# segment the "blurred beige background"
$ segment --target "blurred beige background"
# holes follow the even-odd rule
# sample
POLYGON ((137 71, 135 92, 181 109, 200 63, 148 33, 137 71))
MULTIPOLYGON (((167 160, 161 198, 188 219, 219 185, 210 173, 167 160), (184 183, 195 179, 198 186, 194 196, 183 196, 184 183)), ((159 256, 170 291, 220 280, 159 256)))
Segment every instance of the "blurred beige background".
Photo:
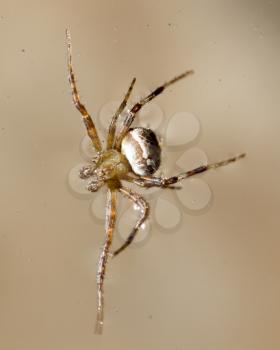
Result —
POLYGON ((280 319, 279 190, 279 100, 280 67, 279 62, 280 2, 276 1, 189 1, 178 0, 170 1, 28 1, 1 0, 0 5, 0 78, 0 148, 1 170, 0 193, 0 348, 4 350, 113 349, 275 350, 280 348, 279 329, 280 319), (196 75, 158 98, 157 102, 168 117, 173 111, 188 110, 198 115, 203 131, 198 143, 212 162, 245 150, 249 157, 233 166, 204 175, 213 192, 214 200, 210 209, 202 215, 184 215, 182 224, 176 234, 162 235, 155 227, 149 240, 141 249, 129 249, 110 264, 106 287, 105 329, 102 338, 93 334, 96 301, 95 288, 95 270, 97 258, 104 235, 103 227, 94 223, 89 213, 89 201, 77 199, 69 193, 66 180, 69 169, 81 161, 79 144, 84 132, 78 113, 72 106, 66 72, 66 51, 64 33, 66 27, 71 28, 74 50, 74 64, 82 97, 94 117, 105 102, 121 99, 131 78, 136 75, 140 86, 151 88, 188 68, 195 69, 196 75))

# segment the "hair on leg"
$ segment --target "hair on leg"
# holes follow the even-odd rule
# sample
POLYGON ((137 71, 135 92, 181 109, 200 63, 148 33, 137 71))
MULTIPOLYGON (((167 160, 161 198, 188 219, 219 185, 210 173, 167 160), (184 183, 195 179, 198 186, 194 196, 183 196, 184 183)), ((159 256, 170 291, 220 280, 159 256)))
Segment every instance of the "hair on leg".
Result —
POLYGON ((87 130, 88 136, 89 136, 96 151, 101 151, 102 148, 101 143, 91 116, 89 115, 85 106, 81 103, 76 84, 75 77, 72 66, 72 46, 70 32, 67 28, 66 30, 67 48, 68 58, 68 62, 69 82, 71 87, 72 95, 72 99, 75 106, 79 111, 82 115, 83 121, 87 130))

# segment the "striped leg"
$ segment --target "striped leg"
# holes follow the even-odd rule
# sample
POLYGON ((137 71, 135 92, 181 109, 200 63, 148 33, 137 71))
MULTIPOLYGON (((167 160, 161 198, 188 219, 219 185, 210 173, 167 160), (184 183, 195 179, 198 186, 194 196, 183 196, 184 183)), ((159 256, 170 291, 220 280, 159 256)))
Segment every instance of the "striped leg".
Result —
POLYGON ((107 139, 107 149, 111 149, 113 146, 114 141, 115 137, 116 128, 117 120, 120 115, 123 111, 127 104, 127 102, 132 91, 134 85, 136 81, 136 78, 134 78, 131 83, 127 92, 123 100, 113 117, 110 124, 107 139))
POLYGON ((125 180, 132 182, 142 187, 146 187, 147 188, 151 187, 174 188, 173 185, 187 178, 206 171, 211 169, 215 169, 219 167, 227 165, 237 160, 245 157, 245 153, 244 153, 234 157, 219 162, 201 166, 194 169, 168 178, 158 177, 143 177, 145 176, 137 177, 125 177, 125 180))
POLYGON ((134 120, 137 112, 147 103, 163 92, 165 89, 167 87, 181 79, 185 77, 194 73, 193 70, 189 70, 167 82, 162 85, 154 90, 154 91, 144 98, 139 101, 141 102, 136 103, 133 107, 124 121, 123 125, 118 136, 116 141, 115 146, 116 149, 120 149, 122 140, 124 136, 125 136, 134 120))

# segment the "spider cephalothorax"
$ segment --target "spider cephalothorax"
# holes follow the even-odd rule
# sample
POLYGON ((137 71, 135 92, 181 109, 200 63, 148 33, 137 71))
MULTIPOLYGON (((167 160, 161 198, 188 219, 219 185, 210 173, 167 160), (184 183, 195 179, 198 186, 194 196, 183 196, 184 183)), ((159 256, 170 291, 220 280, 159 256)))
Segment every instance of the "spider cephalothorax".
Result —
POLYGON ((103 325, 103 312, 104 306, 103 289, 106 266, 112 242, 113 233, 116 221, 116 193, 118 192, 134 203, 140 210, 139 218, 122 246, 116 250, 110 255, 115 256, 131 244, 140 227, 145 221, 149 214, 149 205, 141 195, 123 186, 124 181, 132 183, 147 188, 154 186, 164 188, 175 188, 173 185, 184 179, 217 167, 224 166, 246 155, 242 154, 223 161, 207 165, 203 165, 196 168, 168 178, 153 176, 160 164, 161 156, 161 150, 153 130, 138 127, 130 128, 138 111, 147 103, 163 92, 168 86, 193 73, 191 69, 161 85, 134 105, 126 116, 117 134, 116 129, 119 116, 124 110, 136 80, 133 79, 123 100, 116 112, 113 116, 108 130, 106 150, 102 150, 101 143, 95 125, 86 108, 81 102, 78 93, 72 66, 71 45, 70 31, 66 30, 68 49, 68 61, 69 79, 74 104, 81 114, 93 147, 97 153, 91 163, 80 169, 80 178, 87 180, 87 189, 91 192, 95 192, 105 184, 107 188, 106 223, 105 222, 106 238, 99 258, 97 272, 97 312, 96 333, 101 333, 103 325))
POLYGON ((80 174, 79 174, 82 179, 88 179, 87 188, 90 192, 95 192, 107 182, 113 179, 119 179, 123 177, 130 172, 131 172, 131 168, 128 161, 124 155, 118 151, 113 149, 98 153, 98 156, 93 159, 91 164, 85 166, 80 169, 80 174))

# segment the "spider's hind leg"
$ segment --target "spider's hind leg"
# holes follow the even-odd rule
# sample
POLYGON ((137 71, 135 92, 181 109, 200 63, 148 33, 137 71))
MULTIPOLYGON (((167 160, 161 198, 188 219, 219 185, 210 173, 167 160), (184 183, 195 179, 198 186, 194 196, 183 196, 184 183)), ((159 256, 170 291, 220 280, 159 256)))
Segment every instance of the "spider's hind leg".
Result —
POLYGON ((145 104, 149 102, 157 96, 161 94, 165 89, 167 87, 184 78, 189 75, 193 74, 194 72, 193 70, 189 70, 185 72, 166 82, 154 90, 148 95, 142 99, 137 103, 134 105, 124 121, 121 129, 115 143, 115 148, 119 150, 120 149, 122 140, 128 131, 135 118, 136 114, 145 104))
POLYGON ((132 182, 139 186, 148 188, 151 187, 173 188, 177 189, 173 185, 187 178, 195 175, 201 173, 205 172, 211 169, 215 169, 219 167, 227 165, 240 159, 245 157, 245 153, 244 153, 237 156, 218 162, 198 167, 189 171, 178 174, 178 175, 167 178, 161 177, 147 177, 143 176, 137 177, 131 177, 127 176, 125 179, 130 182, 132 182))

